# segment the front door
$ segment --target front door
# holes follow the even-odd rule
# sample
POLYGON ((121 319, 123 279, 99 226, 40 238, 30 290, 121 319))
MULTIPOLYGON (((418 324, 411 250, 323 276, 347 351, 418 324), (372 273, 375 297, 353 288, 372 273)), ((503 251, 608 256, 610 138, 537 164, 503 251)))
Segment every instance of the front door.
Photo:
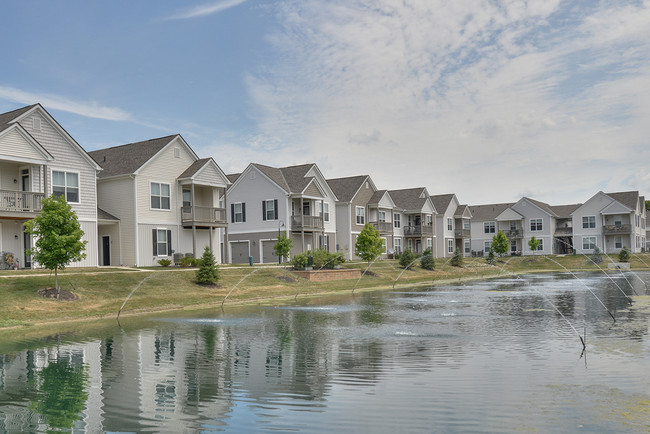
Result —
MULTIPOLYGON (((21 169, 21 188, 23 192, 27 192, 31 191, 29 169, 21 169)), ((29 202, 30 194, 23 194, 21 199, 22 203, 22 208, 26 210, 31 209, 31 205, 29 202)))
POLYGON ((110 237, 108 236, 102 236, 102 265, 106 266, 110 266, 110 237))
POLYGON ((24 264, 25 268, 31 268, 31 256, 29 256, 27 250, 31 248, 31 238, 30 234, 25 231, 23 232, 24 254, 24 264))

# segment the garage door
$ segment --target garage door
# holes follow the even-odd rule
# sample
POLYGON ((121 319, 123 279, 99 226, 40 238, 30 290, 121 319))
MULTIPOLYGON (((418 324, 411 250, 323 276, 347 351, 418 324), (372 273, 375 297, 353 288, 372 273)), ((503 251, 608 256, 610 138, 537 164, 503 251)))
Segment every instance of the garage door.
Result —
POLYGON ((249 242, 231 242, 232 256, 232 264, 247 264, 249 260, 249 242))
POLYGON ((274 253, 273 248, 275 244, 275 241, 262 241, 262 245, 263 263, 268 264, 276 263, 277 265, 278 260, 278 256, 274 253))

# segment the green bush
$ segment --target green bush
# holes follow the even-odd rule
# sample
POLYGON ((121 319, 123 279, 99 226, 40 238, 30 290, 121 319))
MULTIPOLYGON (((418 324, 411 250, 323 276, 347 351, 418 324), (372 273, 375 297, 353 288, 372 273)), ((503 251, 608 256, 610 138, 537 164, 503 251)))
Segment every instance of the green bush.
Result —
POLYGON ((307 253, 299 253, 293 257, 291 262, 294 269, 302 270, 306 267, 308 262, 307 253))
POLYGON ((406 269, 411 267, 418 256, 409 249, 408 248, 400 255, 399 262, 399 263, 401 267, 406 269))
POLYGON ((421 266, 421 267, 428 270, 433 270, 435 266, 435 261, 432 254, 431 254, 429 249, 429 254, 423 254, 420 260, 421 266))
POLYGON ((186 256, 185 256, 178 261, 178 265, 182 267, 196 267, 199 263, 200 260, 192 257, 186 256))
POLYGON ((630 260, 630 253, 628 249, 624 246, 621 250, 618 255, 618 258, 619 262, 629 262, 630 260))
POLYGON ((167 259, 161 259, 157 261, 158 264, 163 267, 167 267, 171 265, 171 260, 167 259))
POLYGON ((215 262, 215 258, 212 252, 208 246, 206 246, 203 253, 202 257, 199 261, 199 268, 196 272, 196 279, 198 283, 206 285, 209 284, 216 284, 220 277, 218 268, 216 266, 215 262))
POLYGON ((486 258, 487 263, 491 265, 494 264, 496 259, 494 254, 494 250, 490 246, 489 252, 486 258))
POLYGON ((599 248, 598 246, 594 246, 593 252, 590 258, 594 263, 598 264, 603 262, 603 257, 602 252, 599 248))
POLYGON ((450 261, 450 265, 457 267, 462 267, 464 262, 464 259, 459 249, 456 249, 453 256, 450 261))

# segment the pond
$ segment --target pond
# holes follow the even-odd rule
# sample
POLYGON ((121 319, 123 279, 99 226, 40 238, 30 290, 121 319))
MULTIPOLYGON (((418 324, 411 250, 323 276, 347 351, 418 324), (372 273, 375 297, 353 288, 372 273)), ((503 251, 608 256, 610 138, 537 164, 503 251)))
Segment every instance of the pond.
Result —
POLYGON ((182 316, 177 313, 142 319, 122 317, 120 326, 114 321, 37 339, 24 334, 19 340, 0 341, 0 431, 43 432, 52 429, 81 432, 273 432, 522 432, 648 432, 650 428, 650 346, 648 334, 650 303, 644 281, 650 283, 650 273, 551 274, 493 279, 426 288, 315 299, 299 298, 294 305, 219 309, 182 316), (626 295, 639 294, 630 307, 626 295))

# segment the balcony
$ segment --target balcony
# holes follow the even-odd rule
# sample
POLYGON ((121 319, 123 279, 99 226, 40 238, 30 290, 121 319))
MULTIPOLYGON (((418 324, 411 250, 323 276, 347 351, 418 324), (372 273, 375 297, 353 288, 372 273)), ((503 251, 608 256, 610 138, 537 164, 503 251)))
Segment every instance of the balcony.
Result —
POLYGON ((392 222, 383 222, 379 221, 381 222, 370 222, 380 233, 381 234, 388 234, 392 233, 392 222))
POLYGON ((454 234, 455 234, 455 238, 461 239, 466 238, 470 238, 471 234, 471 233, 470 229, 455 229, 454 234))
POLYGON ((324 230, 323 217, 319 216, 299 215, 292 215, 291 218, 291 231, 305 231, 324 230))
POLYGON ((555 231, 554 235, 557 236, 571 236, 573 233, 572 227, 564 227, 560 228, 556 228, 555 231))
POLYGON ((615 225, 604 225, 603 228, 603 234, 618 234, 631 233, 632 229, 632 225, 628 224, 622 224, 618 225, 614 224, 615 225))
POLYGON ((21 191, 0 190, 0 214, 4 216, 10 216, 18 218, 32 218, 42 210, 42 201, 45 196, 44 193, 27 192, 21 191))
POLYGON ((220 208, 201 206, 185 206, 181 208, 181 220, 183 225, 192 225, 208 227, 225 227, 227 224, 226 208, 220 208))
POLYGON ((506 236, 508 239, 517 238, 521 238, 522 236, 522 231, 519 229, 509 229, 511 230, 507 230, 503 231, 506 236))
POLYGON ((417 225, 415 226, 404 226, 404 236, 433 236, 433 226, 427 226, 417 225))

